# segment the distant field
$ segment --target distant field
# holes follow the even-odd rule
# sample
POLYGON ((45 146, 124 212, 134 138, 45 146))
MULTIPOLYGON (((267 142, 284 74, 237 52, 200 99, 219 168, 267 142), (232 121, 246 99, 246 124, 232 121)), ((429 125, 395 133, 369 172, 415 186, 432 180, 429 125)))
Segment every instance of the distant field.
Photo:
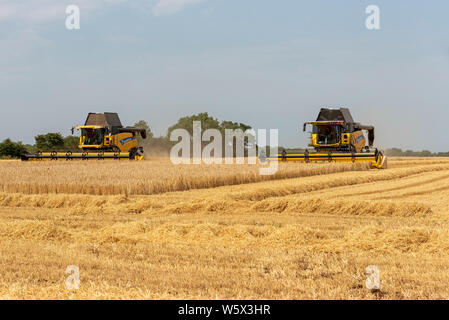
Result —
POLYGON ((227 185, 232 185, 262 181, 309 176, 356 170, 367 170, 368 166, 360 164, 326 164, 317 166, 312 164, 280 164, 278 172, 271 176, 263 176, 259 174, 259 165, 173 165, 168 158, 158 158, 148 161, 108 161, 100 162, 96 161, 86 162, 82 161, 28 162, 13 161, 5 162, 0 161, 0 192, 15 192, 31 194, 59 193, 101 195, 115 195, 119 194, 134 195, 146 195, 202 188, 210 188, 227 185))
POLYGON ((44 163, 0 162, 0 298, 64 298, 227 299, 283 298, 292 299, 448 299, 449 292, 449 158, 391 158, 388 170, 369 170, 359 166, 328 164, 283 164, 277 176, 262 179, 253 166, 174 166, 162 159, 137 163, 44 163), (380 271, 381 290, 372 292, 365 287, 365 267, 376 264, 380 271), (79 290, 70 291, 64 287, 67 265, 79 265, 81 285, 79 290))

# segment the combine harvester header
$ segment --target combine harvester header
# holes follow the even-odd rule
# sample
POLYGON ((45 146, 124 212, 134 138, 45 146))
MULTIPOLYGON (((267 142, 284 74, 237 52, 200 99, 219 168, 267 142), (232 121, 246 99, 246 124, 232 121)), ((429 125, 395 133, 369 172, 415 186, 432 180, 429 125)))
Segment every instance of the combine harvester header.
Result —
POLYGON ((306 122, 303 127, 303 131, 306 131, 307 125, 312 125, 311 143, 309 145, 314 149, 307 149, 303 154, 289 154, 285 152, 274 157, 267 158, 272 161, 313 163, 334 162, 346 163, 369 162, 372 168, 387 168, 387 158, 382 151, 373 148, 374 138, 374 127, 369 125, 363 125, 354 121, 348 108, 332 109, 322 108, 318 116, 316 121, 306 122), (366 145, 366 140, 363 131, 366 131, 368 135, 368 145, 366 145))
POLYGON ((53 152, 41 152, 31 155, 25 154, 20 158, 24 161, 40 160, 143 160, 143 148, 138 146, 137 133, 146 140, 146 130, 132 127, 123 127, 117 113, 106 113, 89 113, 84 125, 72 128, 72 135, 75 129, 82 131, 81 132, 79 147, 84 152, 80 153, 65 152, 67 153, 53 152))

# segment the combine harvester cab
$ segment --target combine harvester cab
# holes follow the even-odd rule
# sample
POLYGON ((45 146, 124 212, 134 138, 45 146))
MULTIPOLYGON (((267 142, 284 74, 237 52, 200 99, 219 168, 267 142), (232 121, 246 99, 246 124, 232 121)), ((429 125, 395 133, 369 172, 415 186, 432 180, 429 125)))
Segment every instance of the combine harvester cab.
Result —
POLYGON ((20 158, 24 161, 61 160, 144 160, 143 148, 138 146, 138 141, 135 135, 140 134, 143 139, 146 139, 146 130, 132 127, 123 127, 117 113, 109 113, 89 113, 84 125, 72 128, 72 135, 75 128, 81 132, 80 138, 79 147, 83 152, 79 153, 65 152, 67 153, 53 152, 41 152, 31 155, 25 154, 20 158))
POLYGON ((316 121, 306 122, 303 127, 303 131, 306 131, 307 125, 312 125, 311 141, 309 145, 312 149, 307 149, 304 153, 298 154, 291 154, 284 152, 268 159, 283 162, 324 163, 326 162, 351 163, 367 162, 370 163, 371 167, 380 169, 387 167, 387 158, 382 151, 373 148, 374 138, 374 127, 369 125, 363 125, 354 121, 348 108, 332 109, 322 108, 316 121), (366 131, 368 136, 368 145, 366 142, 364 131, 366 131))

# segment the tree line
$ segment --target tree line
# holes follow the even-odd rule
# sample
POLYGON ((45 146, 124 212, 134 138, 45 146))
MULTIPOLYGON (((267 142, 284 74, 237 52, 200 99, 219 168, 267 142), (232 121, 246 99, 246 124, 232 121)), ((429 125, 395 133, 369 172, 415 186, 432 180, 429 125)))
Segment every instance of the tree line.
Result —
MULTIPOLYGON (((241 129, 244 133, 247 129, 251 129, 251 126, 241 123, 229 121, 221 121, 211 116, 206 112, 193 115, 180 118, 177 122, 168 128, 167 134, 163 136, 155 137, 149 125, 145 120, 141 120, 135 123, 133 127, 145 129, 147 133, 147 139, 144 140, 138 135, 139 144, 143 146, 146 151, 158 153, 169 153, 171 148, 176 142, 170 141, 170 135, 173 130, 178 129, 186 129, 192 136, 193 130, 193 121, 201 121, 202 132, 208 129, 216 129, 224 134, 226 129, 241 129)), ((0 157, 5 158, 19 158, 21 154, 26 153, 47 152, 51 151, 64 152, 74 152, 78 151, 79 137, 71 135, 65 137, 60 133, 46 133, 35 136, 35 143, 32 145, 26 145, 21 142, 15 142, 8 138, 0 143, 0 157)))
MULTIPOLYGON (((169 127, 165 136, 155 137, 147 121, 141 120, 135 123, 134 127, 145 129, 147 132, 147 140, 142 140, 138 135, 139 144, 143 146, 146 152, 161 154, 168 154, 173 145, 177 143, 170 140, 170 135, 173 130, 178 129, 186 129, 192 136, 193 132, 193 121, 201 121, 201 131, 209 129, 217 129, 224 135, 225 129, 240 129, 244 132, 252 127, 246 124, 230 121, 221 121, 211 116, 206 112, 180 118, 176 123, 169 127)), ((0 143, 0 158, 19 158, 22 153, 33 153, 41 151, 77 152, 79 143, 79 137, 71 135, 65 137, 59 133, 46 133, 35 136, 35 143, 32 145, 26 145, 21 142, 15 142, 8 138, 4 140, 0 143)), ((433 153, 427 150, 420 151, 404 150, 397 148, 386 149, 386 155, 391 156, 432 157, 449 157, 449 152, 441 152, 433 153)), ((279 146, 279 150, 286 149, 279 146)))
POLYGON ((402 149, 398 148, 393 148, 389 149, 386 149, 385 152, 387 156, 396 156, 401 157, 399 156, 408 157, 449 157, 449 152, 438 152, 434 153, 428 150, 418 151, 407 150, 403 151, 402 149))

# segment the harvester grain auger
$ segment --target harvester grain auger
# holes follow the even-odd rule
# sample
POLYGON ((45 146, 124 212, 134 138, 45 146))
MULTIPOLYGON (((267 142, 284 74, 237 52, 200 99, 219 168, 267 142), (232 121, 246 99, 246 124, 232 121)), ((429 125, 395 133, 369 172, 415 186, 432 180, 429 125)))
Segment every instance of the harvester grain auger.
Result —
POLYGON ((75 129, 81 131, 79 147, 83 152, 78 153, 66 152, 39 152, 36 154, 25 154, 20 158, 24 161, 61 160, 143 160, 143 148, 138 146, 138 141, 135 135, 139 134, 144 140, 146 137, 146 129, 130 127, 123 127, 117 113, 106 113, 89 113, 84 125, 72 128, 72 134, 75 129))
POLYGON ((373 148, 374 138, 374 127, 354 122, 348 108, 332 109, 322 108, 316 121, 313 121, 304 123, 303 131, 306 131, 307 125, 312 125, 311 143, 308 145, 314 149, 307 149, 302 153, 288 153, 286 152, 267 158, 272 161, 276 160, 280 162, 326 163, 324 162, 353 163, 368 162, 374 168, 386 168, 387 164, 387 158, 383 151, 373 148), (366 140, 363 131, 366 131, 368 136, 368 145, 366 145, 366 140))

